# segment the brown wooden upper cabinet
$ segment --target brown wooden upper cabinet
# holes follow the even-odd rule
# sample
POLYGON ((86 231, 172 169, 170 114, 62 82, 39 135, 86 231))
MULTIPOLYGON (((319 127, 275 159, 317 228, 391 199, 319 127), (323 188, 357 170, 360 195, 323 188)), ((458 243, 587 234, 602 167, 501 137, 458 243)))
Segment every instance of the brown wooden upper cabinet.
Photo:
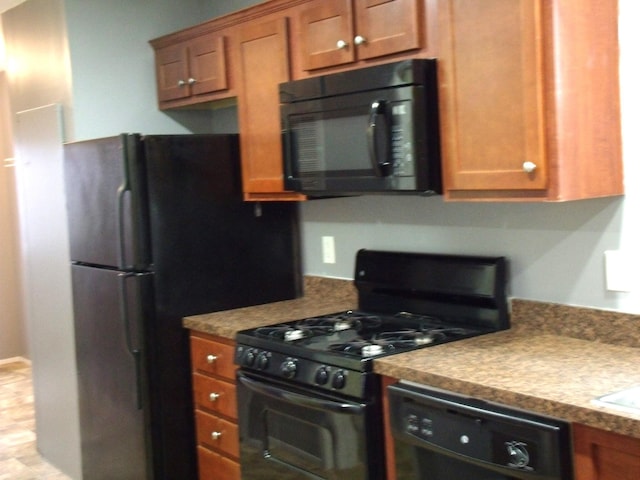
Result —
POLYGON ((154 45, 156 64, 157 92, 160 108, 169 108, 199 103, 211 100, 216 94, 223 93, 229 89, 225 36, 217 33, 212 33, 162 46, 154 45))
POLYGON ((417 0, 316 0, 303 7, 300 11, 301 35, 300 42, 302 69, 308 71, 369 59, 420 48, 421 44, 420 24, 421 2, 417 0))
POLYGON ((268 20, 245 23, 239 30, 237 50, 240 70, 240 77, 238 108, 241 148, 243 187, 245 200, 302 200, 304 196, 294 192, 286 192, 284 189, 278 84, 290 80, 288 19, 285 15, 268 20))
POLYGON ((442 0, 438 2, 440 104, 445 194, 449 200, 569 200, 621 194, 623 190, 620 127, 617 24, 617 2, 594 0, 557 0, 546 2, 531 0, 442 0))

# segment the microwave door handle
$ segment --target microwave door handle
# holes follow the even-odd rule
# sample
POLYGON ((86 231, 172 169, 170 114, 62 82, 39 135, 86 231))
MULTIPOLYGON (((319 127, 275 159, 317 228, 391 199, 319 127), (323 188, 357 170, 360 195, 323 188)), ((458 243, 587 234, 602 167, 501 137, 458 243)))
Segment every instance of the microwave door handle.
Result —
MULTIPOLYGON (((382 152, 384 157, 380 158, 376 143, 376 139, 379 132, 384 126, 379 124, 379 119, 386 117, 387 108, 385 100, 378 100, 371 103, 369 121, 367 131, 367 138, 370 161, 376 176, 381 177, 388 176, 391 172, 392 164, 387 157, 386 152, 382 152)), ((390 132, 386 129, 383 133, 388 137, 387 139, 390 143, 390 132)))

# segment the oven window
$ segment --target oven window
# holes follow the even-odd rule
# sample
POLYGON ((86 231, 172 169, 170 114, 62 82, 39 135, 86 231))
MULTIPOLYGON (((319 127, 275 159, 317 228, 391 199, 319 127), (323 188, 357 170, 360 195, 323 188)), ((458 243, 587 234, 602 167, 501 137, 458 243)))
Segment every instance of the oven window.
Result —
POLYGON ((365 423, 366 415, 340 412, 327 408, 315 408, 297 403, 290 395, 273 396, 254 391, 239 382, 238 395, 242 479, 247 480, 265 480, 265 472, 269 472, 268 479, 289 480, 317 479, 330 480, 370 480, 368 469, 365 423))
POLYGON ((266 410, 265 415, 265 454, 270 455, 273 459, 309 472, 320 474, 326 470, 332 470, 336 464, 332 450, 333 442, 331 432, 323 426, 311 424, 300 418, 296 418, 281 412, 266 410))

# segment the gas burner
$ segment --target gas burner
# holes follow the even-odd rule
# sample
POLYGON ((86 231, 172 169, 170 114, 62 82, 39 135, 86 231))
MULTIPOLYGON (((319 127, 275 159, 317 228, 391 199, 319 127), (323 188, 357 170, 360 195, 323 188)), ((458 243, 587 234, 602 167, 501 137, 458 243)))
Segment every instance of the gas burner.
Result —
POLYGON ((289 342, 311 337, 318 334, 323 334, 324 332, 315 330, 311 327, 303 328, 290 325, 281 324, 277 325, 257 328, 255 334, 260 337, 276 340, 289 342))
POLYGON ((395 347, 393 343, 382 340, 370 339, 372 340, 356 339, 355 340, 338 344, 333 344, 328 347, 330 351, 354 355, 364 357, 369 357, 382 354, 383 353, 389 353, 395 350, 395 347))
POLYGON ((352 329, 357 331, 368 330, 379 328, 382 323, 380 316, 349 310, 341 313, 333 314, 316 317, 307 318, 299 321, 295 324, 301 328, 310 327, 316 329, 322 329, 327 333, 333 333, 352 329))
POLYGON ((383 332, 377 335, 377 338, 391 343, 400 347, 410 347, 426 345, 432 343, 439 338, 439 332, 432 330, 426 330, 405 329, 403 330, 393 331, 387 332, 383 332))

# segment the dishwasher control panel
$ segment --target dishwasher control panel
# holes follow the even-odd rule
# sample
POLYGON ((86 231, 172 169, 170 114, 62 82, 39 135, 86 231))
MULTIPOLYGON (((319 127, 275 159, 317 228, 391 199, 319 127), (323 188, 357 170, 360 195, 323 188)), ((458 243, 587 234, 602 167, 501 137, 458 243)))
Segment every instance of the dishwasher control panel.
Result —
MULTIPOLYGON (((415 468, 427 468, 422 466, 432 464, 430 471, 437 471, 444 463, 453 464, 471 478, 484 478, 480 471, 501 471, 513 478, 542 478, 554 480, 571 479, 570 437, 568 424, 559 420, 513 409, 504 406, 420 386, 400 384, 388 388, 391 425, 397 452, 407 446, 404 457, 412 456, 415 468)), ((424 478, 419 472, 415 472, 418 478, 424 478)), ((452 466, 445 468, 451 470, 452 466)))

